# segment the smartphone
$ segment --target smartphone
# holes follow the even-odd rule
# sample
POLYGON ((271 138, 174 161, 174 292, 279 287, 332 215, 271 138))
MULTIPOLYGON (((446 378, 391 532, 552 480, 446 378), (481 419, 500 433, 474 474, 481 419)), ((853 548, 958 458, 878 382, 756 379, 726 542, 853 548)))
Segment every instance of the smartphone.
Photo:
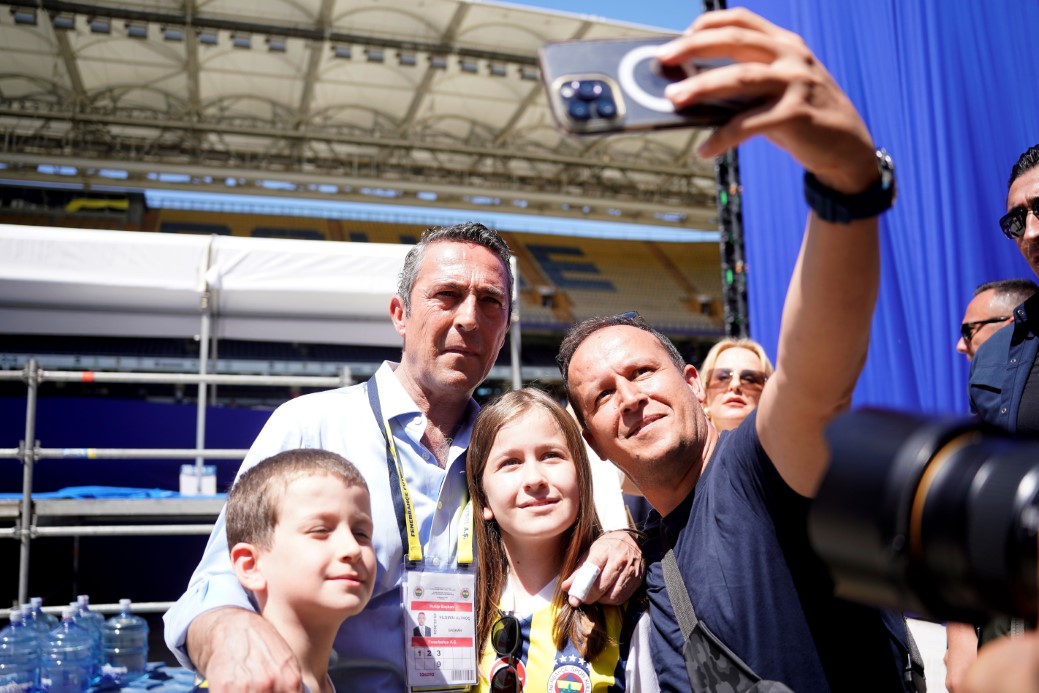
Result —
POLYGON ((550 108, 557 123, 564 132, 575 134, 599 134, 628 131, 642 131, 675 127, 714 127, 726 122, 734 115, 753 104, 748 100, 722 100, 699 103, 677 111, 663 93, 667 85, 702 71, 730 64, 730 60, 697 60, 680 66, 663 66, 655 57, 658 46, 672 40, 672 35, 639 39, 579 40, 544 44, 538 52, 542 80, 546 87, 550 108))

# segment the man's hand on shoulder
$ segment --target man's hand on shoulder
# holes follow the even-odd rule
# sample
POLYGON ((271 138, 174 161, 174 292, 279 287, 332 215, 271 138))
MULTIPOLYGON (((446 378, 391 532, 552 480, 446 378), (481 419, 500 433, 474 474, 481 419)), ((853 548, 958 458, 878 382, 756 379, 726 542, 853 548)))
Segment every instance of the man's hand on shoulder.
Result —
POLYGON ((222 691, 246 691, 260 693, 297 693, 302 690, 302 674, 299 662, 287 644, 271 624, 256 613, 236 607, 224 607, 205 612, 194 619, 189 627, 187 639, 188 652, 199 671, 207 679, 209 690, 218 693, 222 691))
MULTIPOLYGON (((583 603, 600 603, 618 605, 625 603, 635 592, 643 582, 645 575, 645 565, 641 549, 629 531, 623 530, 613 530, 603 534, 592 544, 582 564, 591 563, 599 567, 600 573, 589 589, 584 599, 570 598, 570 604, 575 607, 583 603)), ((563 591, 568 591, 577 573, 564 579, 560 586, 563 591)))

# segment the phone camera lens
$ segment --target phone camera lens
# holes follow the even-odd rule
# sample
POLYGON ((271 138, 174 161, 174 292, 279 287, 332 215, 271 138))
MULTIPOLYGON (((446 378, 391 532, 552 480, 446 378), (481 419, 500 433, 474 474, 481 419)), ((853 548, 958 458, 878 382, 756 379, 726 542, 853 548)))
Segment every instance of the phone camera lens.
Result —
POLYGON ((603 92, 604 85, 598 81, 581 81, 577 88, 577 97, 585 101, 592 101, 598 98, 603 92))
POLYGON ((561 85, 559 93, 562 98, 567 99, 573 98, 580 83, 576 81, 572 81, 561 85))
POLYGON ((600 117, 609 119, 617 116, 617 107, 611 96, 605 95, 598 99, 595 104, 597 115, 600 117))
POLYGON ((568 112, 571 118, 578 121, 586 121, 590 119, 591 115, 591 107, 587 102, 579 100, 573 100, 568 105, 568 112))

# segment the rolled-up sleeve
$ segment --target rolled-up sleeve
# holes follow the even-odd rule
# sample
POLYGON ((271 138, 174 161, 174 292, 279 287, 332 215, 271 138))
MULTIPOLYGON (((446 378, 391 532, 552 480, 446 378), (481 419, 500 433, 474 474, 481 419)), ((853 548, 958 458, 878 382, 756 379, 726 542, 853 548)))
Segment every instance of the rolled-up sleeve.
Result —
MULTIPOLYGON (((234 606, 255 611, 247 592, 239 583, 232 567, 226 538, 225 507, 220 513, 208 541, 203 557, 191 577, 186 591, 164 616, 164 635, 167 646, 183 666, 196 670, 189 658, 186 645, 188 629, 192 621, 203 612, 221 607, 234 606)), ((283 406, 274 412, 251 447, 235 478, 266 458, 283 450, 301 447, 301 435, 291 416, 287 415, 283 406)))
POLYGON ((185 592, 164 616, 164 634, 167 646, 183 666, 195 670, 188 656, 186 645, 187 632, 192 620, 205 611, 220 607, 233 606, 254 610, 247 593, 240 585, 231 566, 226 540, 225 511, 221 510, 202 559, 192 576, 185 592))

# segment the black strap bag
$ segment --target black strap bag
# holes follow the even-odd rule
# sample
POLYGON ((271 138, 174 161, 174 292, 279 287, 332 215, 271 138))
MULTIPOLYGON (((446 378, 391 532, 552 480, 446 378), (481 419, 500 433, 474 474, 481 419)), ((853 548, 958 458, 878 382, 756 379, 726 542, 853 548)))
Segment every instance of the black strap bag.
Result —
POLYGON ((668 548, 664 556, 662 566, 666 589, 684 639, 684 658, 692 690, 697 692, 726 693, 792 693, 791 689, 782 682, 763 680, 744 662, 713 634, 705 624, 697 618, 690 597, 682 579, 672 549, 668 548))

